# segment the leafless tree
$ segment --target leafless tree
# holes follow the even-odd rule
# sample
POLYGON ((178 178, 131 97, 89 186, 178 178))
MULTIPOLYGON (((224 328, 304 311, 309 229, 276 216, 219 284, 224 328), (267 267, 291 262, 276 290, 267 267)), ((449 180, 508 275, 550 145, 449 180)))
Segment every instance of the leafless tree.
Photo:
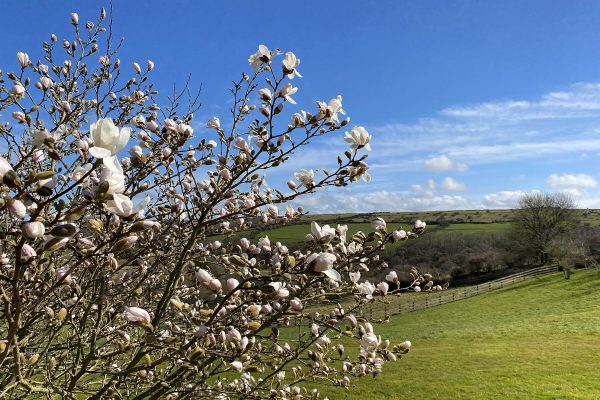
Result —
POLYGON ((521 239, 531 251, 538 255, 542 263, 547 261, 546 249, 549 243, 558 235, 567 232, 575 226, 577 219, 574 211, 576 204, 569 195, 562 193, 531 192, 524 195, 519 199, 516 222, 517 233, 521 239))

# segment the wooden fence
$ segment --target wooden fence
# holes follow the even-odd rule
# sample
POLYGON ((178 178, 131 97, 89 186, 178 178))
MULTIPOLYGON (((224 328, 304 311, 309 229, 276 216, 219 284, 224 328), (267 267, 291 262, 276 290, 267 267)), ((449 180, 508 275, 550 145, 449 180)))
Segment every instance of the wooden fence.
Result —
POLYGON ((455 288, 443 291, 436 291, 416 293, 407 293, 399 295, 386 297, 386 299, 390 299, 389 303, 371 303, 362 308, 359 315, 369 320, 384 320, 391 316, 428 308, 475 296, 483 293, 502 288, 535 276, 556 272, 559 270, 559 266, 556 264, 534 268, 491 281, 472 286, 461 288, 455 288))

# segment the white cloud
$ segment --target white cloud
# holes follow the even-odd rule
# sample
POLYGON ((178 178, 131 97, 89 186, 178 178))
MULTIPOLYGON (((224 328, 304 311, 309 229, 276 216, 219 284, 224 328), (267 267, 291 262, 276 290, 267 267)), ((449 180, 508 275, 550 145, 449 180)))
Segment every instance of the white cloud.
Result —
POLYGON ((437 172, 448 171, 465 171, 469 168, 466 164, 462 163, 458 163, 449 158, 447 155, 441 155, 436 157, 432 157, 424 161, 423 166, 429 171, 437 172))
POLYGON ((593 188, 597 187, 597 181, 592 177, 586 174, 565 174, 560 175, 556 174, 552 174, 547 178, 546 182, 552 189, 557 190, 561 190, 587 188, 593 188))
POLYGON ((495 193, 488 194, 483 197, 482 203, 485 208, 496 209, 506 209, 515 208, 518 204, 519 199, 524 195, 528 193, 537 192, 537 190, 525 191, 518 190, 516 191, 502 191, 495 193))
POLYGON ((458 181, 450 177, 445 177, 441 185, 442 190, 447 191, 465 191, 467 186, 463 183, 458 181))
POLYGON ((348 191, 323 191, 304 198, 299 198, 293 202, 293 206, 301 206, 312 213, 343 213, 389 211, 413 211, 471 209, 478 206, 461 196, 443 194, 439 195, 429 192, 418 193, 414 192, 386 191, 377 191, 369 193, 354 193, 348 191))

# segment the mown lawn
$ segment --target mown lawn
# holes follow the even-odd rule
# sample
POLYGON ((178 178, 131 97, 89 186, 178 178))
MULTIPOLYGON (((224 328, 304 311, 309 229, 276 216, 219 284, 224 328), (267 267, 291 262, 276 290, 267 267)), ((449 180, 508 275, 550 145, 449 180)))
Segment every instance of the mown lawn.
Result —
POLYGON ((570 280, 565 280, 561 273, 531 279, 513 286, 454 303, 391 318, 390 323, 376 326, 376 332, 397 342, 409 338, 413 343, 412 351, 397 363, 387 363, 382 376, 354 380, 352 390, 327 387, 320 388, 331 399, 584 399, 600 399, 600 279, 594 271, 577 271, 570 280))

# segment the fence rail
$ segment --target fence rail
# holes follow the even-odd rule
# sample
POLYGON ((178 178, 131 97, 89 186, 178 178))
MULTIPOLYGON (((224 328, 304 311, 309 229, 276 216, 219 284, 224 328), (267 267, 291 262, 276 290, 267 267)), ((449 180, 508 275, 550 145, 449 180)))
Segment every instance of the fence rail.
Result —
POLYGON ((372 303, 363 307, 360 311, 360 315, 369 320, 381 320, 386 319, 391 316, 441 305, 475 296, 483 293, 502 288, 529 278, 559 271, 559 266, 555 264, 535 268, 524 271, 498 279, 476 285, 442 291, 435 291, 416 294, 405 294, 391 297, 390 303, 372 303))

